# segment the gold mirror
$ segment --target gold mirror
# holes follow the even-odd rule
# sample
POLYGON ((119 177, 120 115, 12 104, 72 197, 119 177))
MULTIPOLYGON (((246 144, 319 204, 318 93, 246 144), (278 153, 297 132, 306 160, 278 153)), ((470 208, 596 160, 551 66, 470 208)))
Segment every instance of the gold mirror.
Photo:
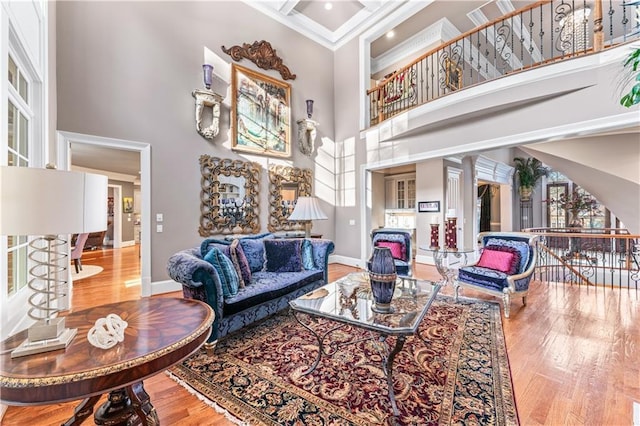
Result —
POLYGON ((238 160, 223 159, 202 155, 200 159, 201 177, 201 212, 199 232, 200 236, 209 236, 217 234, 239 234, 256 233, 260 231, 259 218, 259 205, 258 200, 260 177, 260 164, 238 160))
POLYGON ((298 230, 301 225, 299 222, 293 222, 286 220, 294 209, 296 200, 300 196, 311 196, 311 189, 312 173, 310 169, 302 169, 294 167, 276 165, 270 167, 269 172, 270 189, 269 196, 269 219, 268 228, 269 232, 298 230))

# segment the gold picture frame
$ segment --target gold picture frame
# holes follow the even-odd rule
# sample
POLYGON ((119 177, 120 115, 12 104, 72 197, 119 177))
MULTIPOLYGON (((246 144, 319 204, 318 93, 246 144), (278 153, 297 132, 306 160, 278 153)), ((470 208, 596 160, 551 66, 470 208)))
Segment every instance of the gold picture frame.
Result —
POLYGON ((445 82, 447 88, 453 91, 460 89, 462 86, 462 72, 461 68, 456 65, 450 58, 445 58, 445 82))
POLYGON ((290 85, 236 64, 232 64, 232 105, 231 109, 232 145, 233 150, 280 157, 291 157, 291 150, 290 85))

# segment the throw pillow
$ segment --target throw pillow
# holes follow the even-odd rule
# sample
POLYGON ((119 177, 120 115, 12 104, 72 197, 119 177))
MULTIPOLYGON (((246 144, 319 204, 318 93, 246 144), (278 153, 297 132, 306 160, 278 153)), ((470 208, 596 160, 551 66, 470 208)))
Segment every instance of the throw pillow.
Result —
POLYGON ((374 246, 377 246, 379 242, 387 242, 396 243, 400 244, 401 250, 401 256, 400 260, 403 260, 407 258, 407 248, 406 246, 407 242, 405 236, 401 234, 375 234, 373 241, 374 246))
POLYGON ((490 248, 486 248, 483 250, 477 265, 478 266, 502 272, 511 275, 516 271, 519 265, 519 259, 516 258, 513 253, 507 252, 509 251, 494 250, 490 248))
POLYGON ((263 269, 264 259, 264 241, 267 241, 262 239, 243 238, 239 239, 239 243, 244 253, 250 267, 250 270, 252 273, 261 271, 263 269))
POLYGON ((265 270, 268 272, 298 272, 302 270, 302 240, 298 239, 293 239, 289 240, 264 240, 265 270))
POLYGON ((523 241, 511 240, 504 239, 500 238, 489 238, 485 244, 485 248, 489 248, 495 249, 496 246, 501 247, 506 247, 510 248, 515 249, 519 252, 520 256, 520 262, 517 273, 522 273, 527 267, 530 255, 530 248, 528 243, 523 241))
POLYGON ((313 245, 310 240, 305 238, 302 244, 302 262, 304 270, 315 270, 316 268, 313 255, 313 245))
POLYGON ((241 245, 237 239, 232 242, 230 247, 231 259, 233 263, 239 278, 239 283, 240 289, 251 283, 251 270, 247 259, 245 255, 241 245))
POLYGON ((385 241, 380 241, 376 242, 375 247, 386 247, 390 249, 393 258, 399 260, 405 260, 402 251, 403 245, 399 242, 395 242, 385 241))
POLYGON ((218 274, 222 288, 224 298, 227 298, 237 294, 239 287, 239 280, 231 259, 224 255, 220 249, 214 247, 205 255, 204 260, 212 264, 218 274))
POLYGON ((208 238, 203 240, 200 247, 200 253, 203 258, 211 249, 211 248, 216 247, 220 249, 227 255, 229 255, 229 250, 230 242, 218 239, 212 238, 208 238))

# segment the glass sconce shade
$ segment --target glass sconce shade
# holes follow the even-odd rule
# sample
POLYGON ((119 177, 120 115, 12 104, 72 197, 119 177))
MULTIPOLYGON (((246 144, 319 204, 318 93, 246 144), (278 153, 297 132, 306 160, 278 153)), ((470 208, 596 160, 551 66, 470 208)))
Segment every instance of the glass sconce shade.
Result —
POLYGON ((307 114, 308 118, 311 119, 313 111, 313 105, 314 101, 312 100, 306 100, 307 114))
POLYGON ((213 66, 209 64, 205 64, 203 65, 204 79, 205 88, 210 89, 212 82, 212 76, 213 66))

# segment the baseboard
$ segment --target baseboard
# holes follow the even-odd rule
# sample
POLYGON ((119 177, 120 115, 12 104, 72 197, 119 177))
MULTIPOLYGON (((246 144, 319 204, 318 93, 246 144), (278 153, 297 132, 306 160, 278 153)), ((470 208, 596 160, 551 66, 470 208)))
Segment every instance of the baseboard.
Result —
POLYGON ((163 281, 158 281, 151 283, 151 295, 154 295, 178 291, 182 291, 182 285, 176 281, 170 280, 163 281))
POLYGON ((122 241, 121 244, 121 248, 133 246, 136 244, 135 240, 131 240, 129 241, 122 241))
POLYGON ((366 266, 365 262, 362 259, 344 256, 338 255, 330 255, 329 259, 329 263, 338 263, 358 268, 365 268, 366 266))

